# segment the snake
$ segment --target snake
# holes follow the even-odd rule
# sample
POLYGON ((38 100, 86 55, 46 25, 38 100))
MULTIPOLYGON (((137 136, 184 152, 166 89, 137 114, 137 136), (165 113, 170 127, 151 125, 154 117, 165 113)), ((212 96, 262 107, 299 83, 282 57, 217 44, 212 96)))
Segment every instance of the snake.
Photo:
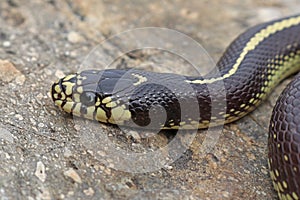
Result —
MULTIPOLYGON (((51 96, 55 104, 64 111, 73 115, 105 123, 131 126, 146 127, 150 124, 165 129, 201 129, 235 121, 246 115, 258 107, 281 81, 294 74, 300 70, 300 15, 294 15, 259 24, 250 28, 238 36, 227 48, 216 65, 216 69, 205 75, 185 76, 173 73, 161 73, 135 69, 124 69, 86 70, 68 75, 56 81, 51 87, 51 96), (155 120, 155 116, 164 113, 164 120, 155 120), (213 105, 217 107, 216 112, 212 113, 213 105), (226 95, 222 95, 219 91, 224 91, 226 95)), ((280 199, 300 199, 300 75, 296 75, 280 95, 274 107, 269 125, 268 148, 268 159, 269 171, 273 185, 280 199)))

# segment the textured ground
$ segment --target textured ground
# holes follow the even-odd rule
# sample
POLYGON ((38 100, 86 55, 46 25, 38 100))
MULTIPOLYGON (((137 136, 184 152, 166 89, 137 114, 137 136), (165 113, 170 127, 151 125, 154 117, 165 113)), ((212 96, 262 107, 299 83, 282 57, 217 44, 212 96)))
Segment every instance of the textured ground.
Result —
MULTIPOLYGON (((74 119, 56 108, 49 97, 48 91, 52 82, 66 74, 81 70, 83 65, 89 67, 92 63, 100 69, 104 69, 103 61, 96 57, 98 51, 107 56, 121 56, 112 66, 121 68, 140 66, 145 69, 157 71, 166 71, 184 74, 193 74, 193 70, 186 62, 172 54, 155 49, 136 51, 128 55, 122 55, 122 45, 131 46, 130 41, 113 40, 100 45, 102 41, 120 32, 135 28, 148 27, 162 27, 176 30, 187 35, 203 45, 211 57, 216 61, 231 41, 246 28, 267 20, 293 14, 300 10, 300 6, 297 0, 243 1, 234 0, 186 1, 155 1, 135 1, 125 0, 107 1, 91 0, 81 1, 35 0, 26 2, 19 0, 6 0, 0 2, 0 115, 0 199, 277 199, 268 175, 267 162, 267 129, 272 107, 278 95, 287 82, 278 87, 268 100, 254 112, 240 121, 225 127, 213 150, 207 154, 203 154, 202 142, 206 136, 204 131, 198 131, 192 143, 178 160, 152 172, 138 173, 124 172, 123 168, 133 172, 135 168, 144 171, 134 164, 139 162, 134 160, 132 168, 127 168, 122 159, 117 163, 114 156, 94 146, 100 140, 88 138, 91 127, 78 124, 90 122, 74 119), (91 52, 97 46, 97 51, 91 52)), ((115 127, 98 124, 100 134, 108 137, 115 145, 117 150, 121 149, 128 152, 150 152, 166 145, 175 136, 170 133, 160 133, 156 137, 147 132, 138 133, 134 131, 124 133, 115 127)), ((180 46, 184 46, 185 42, 177 41, 180 46)), ((193 57, 200 56, 196 50, 193 57)), ((158 38, 149 35, 152 41, 158 38)), ((148 163, 142 163, 146 168, 148 163)))

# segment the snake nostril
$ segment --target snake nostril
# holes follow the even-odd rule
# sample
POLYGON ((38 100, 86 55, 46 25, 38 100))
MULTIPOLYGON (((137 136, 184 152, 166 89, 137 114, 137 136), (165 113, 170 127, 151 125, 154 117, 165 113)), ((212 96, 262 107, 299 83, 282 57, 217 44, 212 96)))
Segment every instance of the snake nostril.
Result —
POLYGON ((58 99, 61 99, 62 98, 62 94, 60 93, 58 93, 57 96, 58 99))

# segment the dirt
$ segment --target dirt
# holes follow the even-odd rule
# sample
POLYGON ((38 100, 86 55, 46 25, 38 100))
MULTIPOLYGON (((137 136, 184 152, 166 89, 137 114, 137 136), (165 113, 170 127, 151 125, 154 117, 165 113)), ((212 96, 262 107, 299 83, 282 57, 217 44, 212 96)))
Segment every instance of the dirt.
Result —
POLYGON ((213 129, 212 133, 220 133, 211 137, 210 146, 206 146, 202 143, 210 138, 209 132, 200 130, 193 135, 191 144, 182 147, 178 141, 182 141, 185 136, 178 136, 171 132, 161 132, 157 134, 150 132, 119 129, 115 126, 100 124, 74 118, 58 109, 53 103, 49 95, 50 86, 53 82, 67 74, 90 68, 102 69, 135 67, 160 72, 170 72, 189 75, 195 74, 198 70, 176 52, 164 50, 185 47, 191 40, 177 40, 184 34, 205 49, 200 55, 198 47, 188 52, 194 65, 203 67, 206 71, 210 69, 211 62, 210 58, 216 62, 231 41, 239 34, 255 24, 296 13, 300 8, 297 0, 281 1, 277 0, 263 1, 214 0, 206 1, 168 1, 125 0, 105 1, 93 0, 79 1, 35 0, 31 1, 8 0, 0 2, 0 108, 1 112, 0 121, 0 199, 208 199, 277 199, 268 173, 267 158, 267 141, 268 125, 272 109, 278 96, 288 81, 283 82, 258 109, 246 117, 221 129, 213 129), (146 27, 154 27, 164 38, 153 35, 146 27), (175 140, 175 146, 180 151, 172 157, 170 152, 177 152, 168 145, 175 140), (154 155, 163 146, 169 147, 162 150, 160 156, 154 155), (208 60, 202 59, 206 52, 210 56, 208 60), (156 48, 147 48, 140 51, 136 47, 150 47, 156 48), (136 34, 127 36, 124 32, 136 34), (134 32, 135 28, 145 28, 134 32), (127 50, 136 50, 127 54, 127 50), (160 50, 156 45, 163 45, 160 50), (110 151, 111 146, 115 147, 110 151))

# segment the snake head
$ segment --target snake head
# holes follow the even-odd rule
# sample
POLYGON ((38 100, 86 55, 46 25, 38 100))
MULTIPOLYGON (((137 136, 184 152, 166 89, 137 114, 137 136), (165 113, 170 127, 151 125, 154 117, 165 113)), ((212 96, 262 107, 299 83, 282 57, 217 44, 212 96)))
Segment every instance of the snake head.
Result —
POLYGON ((66 112, 77 116, 108 123, 119 124, 132 117, 130 112, 129 112, 127 104, 123 103, 122 98, 128 98, 125 96, 131 92, 134 88, 136 84, 142 82, 141 77, 127 73, 131 70, 105 70, 101 71, 93 70, 81 71, 83 72, 68 75, 54 83, 51 88, 51 95, 53 100, 56 105, 66 112))

